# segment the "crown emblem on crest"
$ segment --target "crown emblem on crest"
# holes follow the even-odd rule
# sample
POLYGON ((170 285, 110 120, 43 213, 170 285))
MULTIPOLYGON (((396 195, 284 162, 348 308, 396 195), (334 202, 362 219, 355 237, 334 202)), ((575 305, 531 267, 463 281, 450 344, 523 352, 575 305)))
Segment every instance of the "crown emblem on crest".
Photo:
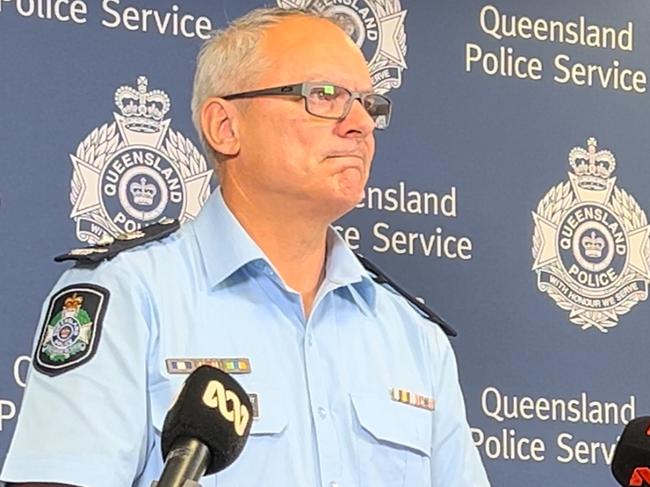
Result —
POLYGON ((139 76, 137 80, 137 89, 130 86, 123 86, 117 89, 115 93, 115 103, 121 113, 125 118, 125 126, 137 132, 157 132, 160 128, 160 123, 165 115, 169 110, 171 105, 170 100, 167 94, 160 90, 147 91, 148 87, 148 79, 144 76, 139 76))
POLYGON ((592 230, 591 234, 586 236, 582 238, 581 243, 585 251, 585 255, 589 257, 596 258, 600 258, 605 245, 605 241, 602 237, 597 237, 595 232, 592 230))
POLYGON ((591 190, 603 190, 607 188, 607 181, 615 169, 616 163, 613 153, 608 150, 603 150, 597 151, 597 139, 591 136, 587 141, 587 150, 581 147, 574 147, 569 154, 569 163, 577 177, 577 183, 580 188, 591 190))
POLYGON ((157 190, 154 184, 148 183, 146 182, 146 178, 141 177, 139 181, 131 183, 129 189, 133 197, 134 202, 139 205, 145 205, 149 206, 153 204, 155 195, 157 194, 157 190))
POLYGON ((65 299, 63 306, 64 310, 73 312, 78 310, 81 306, 83 302, 83 296, 78 296, 75 292, 73 295, 65 299))

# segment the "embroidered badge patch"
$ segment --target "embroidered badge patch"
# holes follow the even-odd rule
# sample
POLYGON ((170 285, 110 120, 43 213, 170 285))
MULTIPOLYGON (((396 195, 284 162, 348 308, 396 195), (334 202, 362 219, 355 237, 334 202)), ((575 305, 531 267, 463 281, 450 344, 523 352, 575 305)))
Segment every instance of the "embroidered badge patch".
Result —
POLYGON ((392 388, 390 392, 391 397, 394 401, 399 402, 432 411, 435 410, 435 400, 431 398, 402 389, 392 388))
POLYGON ((61 290, 51 298, 44 320, 41 334, 35 353, 33 363, 35 368, 46 375, 54 376, 78 366, 90 360, 95 353, 100 336, 102 323, 110 293, 107 289, 93 284, 82 283, 69 286, 61 290))

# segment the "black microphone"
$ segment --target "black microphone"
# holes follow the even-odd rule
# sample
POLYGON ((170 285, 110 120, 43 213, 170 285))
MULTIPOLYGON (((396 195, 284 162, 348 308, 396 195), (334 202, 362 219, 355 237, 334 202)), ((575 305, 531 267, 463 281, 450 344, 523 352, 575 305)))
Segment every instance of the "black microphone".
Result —
POLYGON ((614 476, 621 486, 630 487, 635 487, 650 486, 650 416, 635 418, 626 425, 615 450, 611 468, 614 476))
POLYGON ((175 402, 167 414, 164 422, 161 440, 161 451, 166 464, 156 487, 179 487, 193 485, 204 475, 209 475, 222 470, 234 462, 244 448, 252 423, 252 407, 249 397, 236 380, 226 373, 214 367, 203 365, 191 373, 186 380, 175 402))

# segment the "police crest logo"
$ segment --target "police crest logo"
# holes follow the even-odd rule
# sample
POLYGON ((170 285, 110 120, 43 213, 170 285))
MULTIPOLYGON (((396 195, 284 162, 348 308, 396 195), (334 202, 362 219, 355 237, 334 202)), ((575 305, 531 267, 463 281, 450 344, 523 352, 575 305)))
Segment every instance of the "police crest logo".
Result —
POLYGON ((164 118, 172 104, 166 93, 159 89, 148 91, 148 78, 139 75, 136 88, 129 86, 118 87, 114 95, 114 101, 119 111, 113 114, 115 121, 94 129, 78 146, 75 154, 70 155, 74 169, 71 185, 70 200, 72 204, 71 218, 76 222, 76 236, 80 241, 95 244, 105 237, 112 237, 136 231, 141 228, 168 218, 177 219, 182 223, 195 218, 210 193, 209 180, 212 173, 204 158, 190 140, 169 127, 171 120, 164 118))
POLYGON ((569 181, 560 183, 548 191, 533 214, 534 228, 532 252, 534 259, 533 270, 537 275, 538 290, 548 294, 559 307, 569 312, 569 320, 583 329, 595 328, 603 332, 618 324, 619 316, 628 312, 638 303, 647 299, 650 276, 650 229, 646 215, 632 195, 615 185, 616 177, 611 177, 617 165, 614 155, 608 150, 597 150, 597 140, 592 137, 587 140, 587 149, 575 147, 569 152, 569 163, 573 172, 569 172, 569 181))
POLYGON ((400 0, 276 0, 280 8, 299 8, 323 14, 336 19, 337 24, 341 26, 361 49, 366 57, 374 88, 377 93, 384 94, 394 88, 400 88, 402 81, 402 71, 407 68, 405 57, 407 48, 404 21, 408 10, 402 10, 400 0))
POLYGON ((44 320, 40 339, 35 351, 35 356, 33 362, 36 369, 48 375, 56 375, 82 364, 91 359, 95 352, 101 332, 101 326, 109 295, 109 291, 99 286, 88 284, 78 284, 62 289, 51 298, 44 320))

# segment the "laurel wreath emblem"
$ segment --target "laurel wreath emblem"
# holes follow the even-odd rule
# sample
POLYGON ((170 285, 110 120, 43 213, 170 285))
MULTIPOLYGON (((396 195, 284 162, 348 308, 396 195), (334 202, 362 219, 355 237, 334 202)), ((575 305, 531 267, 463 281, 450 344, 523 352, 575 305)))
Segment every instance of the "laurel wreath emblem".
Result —
MULTIPOLYGON (((570 321, 584 329, 595 327, 602 332, 618 324, 618 316, 626 313, 641 300, 639 294, 632 294, 614 308, 607 310, 598 310, 586 309, 578 306, 553 287, 541 282, 539 286, 540 291, 547 292, 560 308, 570 312, 570 321)), ((576 202, 570 182, 566 181, 551 188, 538 205, 536 213, 556 225, 560 223, 562 217, 576 202)), ((646 226, 648 223, 646 215, 634 198, 624 190, 615 186, 612 194, 610 209, 619 217, 627 232, 646 226)), ((535 225, 532 241, 532 254, 534 258, 539 254, 542 244, 542 237, 540 229, 535 225)), ((568 278, 565 269, 556 261, 544 267, 548 272, 568 278)), ((623 287, 634 280, 637 276, 636 272, 628 267, 623 274, 619 286, 623 287)), ((650 241, 646 241, 643 250, 644 258, 650 259, 650 241)))
POLYGON ((207 165, 203 156, 188 138, 170 128, 168 131, 168 136, 164 145, 160 151, 172 161, 177 161, 181 176, 186 179, 206 170, 207 165))

